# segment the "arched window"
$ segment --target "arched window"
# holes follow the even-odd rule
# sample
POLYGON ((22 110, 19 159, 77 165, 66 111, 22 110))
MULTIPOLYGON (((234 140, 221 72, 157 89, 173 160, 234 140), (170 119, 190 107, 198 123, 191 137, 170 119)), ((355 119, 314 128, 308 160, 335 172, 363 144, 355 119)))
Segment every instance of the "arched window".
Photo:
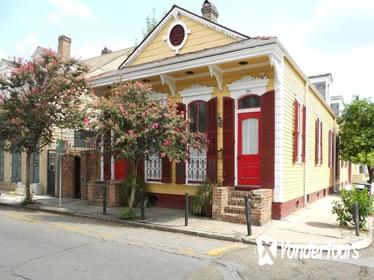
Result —
POLYGON ((261 107, 261 104, 260 97, 256 95, 249 95, 239 99, 238 104, 238 108, 241 109, 257 108, 261 107))
POLYGON ((206 133, 207 129, 207 106, 206 102, 202 101, 195 101, 189 104, 189 110, 190 130, 191 132, 195 132, 206 133))

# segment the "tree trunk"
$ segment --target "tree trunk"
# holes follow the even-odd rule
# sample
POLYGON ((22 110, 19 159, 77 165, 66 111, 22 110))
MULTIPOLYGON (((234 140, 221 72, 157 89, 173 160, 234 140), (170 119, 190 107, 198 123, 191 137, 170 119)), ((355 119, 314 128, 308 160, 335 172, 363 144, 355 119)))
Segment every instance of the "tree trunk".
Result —
POLYGON ((31 152, 27 151, 26 154, 26 191, 25 204, 27 204, 31 203, 32 200, 30 188, 30 168, 31 152))
POLYGON ((374 173, 374 167, 368 165, 367 167, 368 169, 369 177, 369 181, 370 185, 372 183, 374 178, 373 179, 374 173))
POLYGON ((131 174, 132 172, 131 185, 131 192, 129 204, 129 209, 133 209, 134 205, 136 189, 137 173, 137 164, 138 164, 136 160, 133 160, 132 163, 132 167, 131 174))

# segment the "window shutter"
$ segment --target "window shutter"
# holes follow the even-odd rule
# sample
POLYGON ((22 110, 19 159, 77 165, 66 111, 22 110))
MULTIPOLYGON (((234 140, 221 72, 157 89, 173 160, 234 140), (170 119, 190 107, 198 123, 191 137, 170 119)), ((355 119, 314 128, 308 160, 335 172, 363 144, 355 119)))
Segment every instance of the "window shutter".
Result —
POLYGON ((126 174, 129 174, 126 171, 126 160, 118 160, 116 161, 115 162, 115 180, 122 180, 126 178, 126 174))
POLYGON ((307 107, 303 106, 302 112, 303 114, 302 118, 303 117, 302 137, 302 162, 305 162, 306 160, 306 108, 307 107))
POLYGON ((234 177, 235 177, 234 173, 235 159, 234 155, 235 153, 234 149, 235 145, 234 139, 235 135, 235 102, 233 98, 229 97, 224 97, 223 100, 223 149, 222 153, 223 161, 223 186, 234 186, 234 177))
POLYGON ((331 151, 332 153, 331 144, 332 144, 331 141, 332 143, 331 138, 331 130, 329 130, 328 133, 328 167, 331 167, 331 151))
POLYGON ((144 181, 144 176, 145 178, 144 173, 145 173, 144 166, 144 159, 142 159, 138 164, 137 169, 138 167, 137 175, 138 179, 142 181, 143 183, 144 181))
POLYGON ((207 138, 208 142, 207 161, 207 180, 214 183, 217 182, 217 98, 215 97, 207 102, 207 138))
POLYGON ((170 158, 164 157, 166 158, 162 158, 162 182, 165 183, 171 183, 172 179, 172 165, 170 160, 168 159, 170 158))
MULTIPOLYGON (((182 161, 176 163, 176 184, 185 184, 186 176, 186 166, 184 161, 182 161)), ((184 117, 186 120, 186 105, 182 103, 178 103, 177 110, 184 113, 184 117)))
POLYGON ((319 161, 319 119, 317 118, 315 122, 315 164, 318 165, 319 161))
POLYGON ((320 163, 322 166, 323 160, 323 124, 324 123, 320 122, 321 137, 320 141, 319 145, 320 143, 321 154, 321 158, 320 163))
POLYGON ((293 156, 294 162, 297 162, 298 158, 298 143, 299 117, 299 113, 298 106, 299 108, 299 104, 295 99, 294 104, 294 119, 295 117, 294 124, 294 139, 293 156))

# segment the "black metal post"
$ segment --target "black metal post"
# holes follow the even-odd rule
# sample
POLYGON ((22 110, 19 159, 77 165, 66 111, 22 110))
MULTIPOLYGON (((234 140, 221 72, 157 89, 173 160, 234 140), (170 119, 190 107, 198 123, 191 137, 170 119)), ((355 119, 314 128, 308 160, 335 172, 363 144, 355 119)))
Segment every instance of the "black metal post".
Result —
POLYGON ((252 235, 251 224, 250 218, 251 214, 251 202, 248 196, 245 196, 245 206, 246 216, 247 232, 248 236, 252 235))
POLYGON ((104 185, 102 185, 103 191, 103 215, 106 215, 107 201, 107 183, 105 182, 101 183, 104 185))
POLYGON ((145 218, 144 200, 144 190, 142 187, 140 190, 140 198, 141 214, 141 219, 144 220, 145 218))
POLYGON ((359 226, 359 206, 358 202, 355 202, 354 207, 354 216, 355 230, 356 236, 359 236, 360 235, 359 226))
POLYGON ((185 193, 185 226, 188 226, 189 210, 189 194, 187 193, 185 193))

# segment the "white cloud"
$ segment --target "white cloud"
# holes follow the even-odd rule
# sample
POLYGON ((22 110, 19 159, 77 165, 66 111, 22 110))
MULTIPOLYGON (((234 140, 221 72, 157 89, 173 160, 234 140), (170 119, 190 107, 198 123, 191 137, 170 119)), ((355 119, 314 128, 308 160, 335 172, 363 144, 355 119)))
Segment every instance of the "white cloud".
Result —
POLYGON ((62 20, 59 15, 58 15, 55 13, 50 13, 47 17, 47 21, 51 23, 54 23, 59 26, 63 26, 64 24, 62 20))
POLYGON ((28 34, 22 40, 15 43, 15 46, 16 48, 19 52, 21 56, 29 56, 33 54, 36 49, 38 45, 38 41, 34 34, 28 34))
POLYGON ((92 10, 86 5, 82 2, 78 0, 49 0, 50 2, 56 6, 60 15, 67 17, 82 17, 87 18, 92 16, 92 10))

